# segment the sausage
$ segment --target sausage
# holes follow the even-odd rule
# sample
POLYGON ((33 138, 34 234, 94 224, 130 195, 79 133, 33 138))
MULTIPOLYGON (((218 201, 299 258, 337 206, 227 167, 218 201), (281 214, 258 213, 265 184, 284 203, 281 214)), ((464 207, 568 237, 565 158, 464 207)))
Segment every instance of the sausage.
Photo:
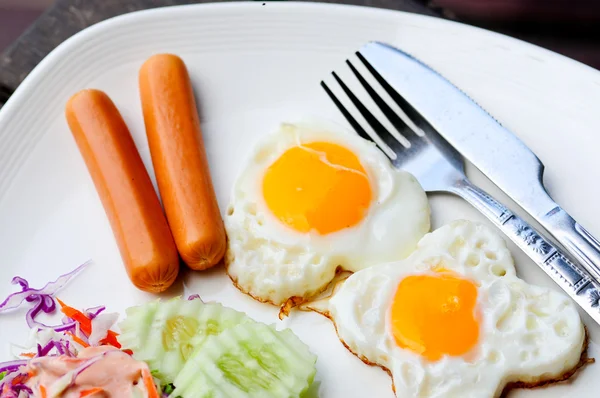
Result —
POLYGON ((110 223, 129 277, 135 286, 142 290, 155 293, 165 291, 175 280, 179 270, 179 259, 174 241, 157 195, 128 129, 117 108, 106 94, 97 90, 83 90, 71 97, 66 106, 66 116, 68 124, 90 173, 110 223))
POLYGON ((155 173, 166 214, 180 255, 185 263, 193 270, 203 270, 215 265, 223 258, 226 248, 226 235, 213 186, 200 128, 200 124, 193 92, 188 72, 184 63, 179 57, 169 54, 160 54, 151 57, 142 66, 139 73, 139 87, 146 131, 155 173))

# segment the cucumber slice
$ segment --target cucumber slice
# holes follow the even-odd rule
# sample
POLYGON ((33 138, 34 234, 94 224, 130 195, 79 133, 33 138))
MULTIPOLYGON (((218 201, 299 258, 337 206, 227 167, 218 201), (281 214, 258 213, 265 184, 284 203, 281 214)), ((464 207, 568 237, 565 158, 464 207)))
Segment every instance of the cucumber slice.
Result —
POLYGON ((314 379, 316 357, 290 330, 276 331, 274 327, 259 323, 251 323, 238 325, 208 338, 188 361, 174 381, 175 389, 169 397, 194 398, 264 398, 298 398, 306 392, 314 379))
POLYGON ((228 328, 238 324, 253 321, 244 314, 216 303, 204 303, 200 300, 184 300, 178 298, 165 301, 156 301, 139 306, 126 309, 127 317, 119 325, 121 332, 119 340, 124 349, 131 349, 135 359, 147 362, 155 377, 163 384, 171 383, 198 346, 202 344, 208 336, 216 335, 228 328))

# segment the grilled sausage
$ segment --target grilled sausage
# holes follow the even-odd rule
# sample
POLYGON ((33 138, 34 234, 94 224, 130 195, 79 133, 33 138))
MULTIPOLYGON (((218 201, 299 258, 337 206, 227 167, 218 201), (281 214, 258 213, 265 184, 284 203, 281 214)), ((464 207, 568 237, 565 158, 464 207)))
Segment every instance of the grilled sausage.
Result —
POLYGON ((179 260, 175 244, 157 195, 127 127, 115 105, 105 93, 97 90, 84 90, 71 97, 66 106, 66 116, 69 126, 90 173, 110 223, 129 277, 135 286, 147 292, 163 292, 176 280, 179 268, 179 260))
POLYGON ((139 75, 140 92, 145 124, 153 165, 166 214, 180 255, 186 264, 194 270, 202 270, 213 266, 219 262, 224 255, 226 247, 226 235, 213 186, 201 133, 200 124, 193 92, 187 69, 183 61, 177 55, 161 54, 150 58, 142 65, 139 75))

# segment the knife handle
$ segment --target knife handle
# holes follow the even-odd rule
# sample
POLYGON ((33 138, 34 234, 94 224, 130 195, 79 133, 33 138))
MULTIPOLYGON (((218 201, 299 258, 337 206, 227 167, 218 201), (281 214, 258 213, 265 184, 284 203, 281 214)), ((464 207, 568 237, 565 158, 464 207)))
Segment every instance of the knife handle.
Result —
POLYGON ((582 263, 591 274, 600 280, 600 242, 594 237, 565 211, 558 206, 540 220, 541 223, 574 258, 582 263))
POLYGON ((573 262, 557 247, 524 220, 505 207, 488 194, 467 180, 461 180, 456 183, 450 191, 466 200, 490 220, 541 268, 600 325, 600 284, 584 268, 573 262))

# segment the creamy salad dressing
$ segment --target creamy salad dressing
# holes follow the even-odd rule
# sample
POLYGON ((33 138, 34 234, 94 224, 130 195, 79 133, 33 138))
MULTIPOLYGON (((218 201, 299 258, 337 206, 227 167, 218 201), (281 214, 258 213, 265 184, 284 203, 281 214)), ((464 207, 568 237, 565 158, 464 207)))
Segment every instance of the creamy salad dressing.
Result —
POLYGON ((91 359, 101 356, 100 358, 76 376, 73 384, 55 397, 68 398, 79 398, 87 391, 95 389, 102 389, 89 396, 94 398, 107 397, 148 397, 148 391, 144 385, 142 371, 149 372, 147 364, 134 359, 129 355, 111 346, 101 346, 82 349, 76 358, 64 356, 51 356, 32 359, 23 371, 33 375, 25 384, 33 390, 34 396, 43 397, 50 392, 59 380, 70 372, 74 371, 91 359))

